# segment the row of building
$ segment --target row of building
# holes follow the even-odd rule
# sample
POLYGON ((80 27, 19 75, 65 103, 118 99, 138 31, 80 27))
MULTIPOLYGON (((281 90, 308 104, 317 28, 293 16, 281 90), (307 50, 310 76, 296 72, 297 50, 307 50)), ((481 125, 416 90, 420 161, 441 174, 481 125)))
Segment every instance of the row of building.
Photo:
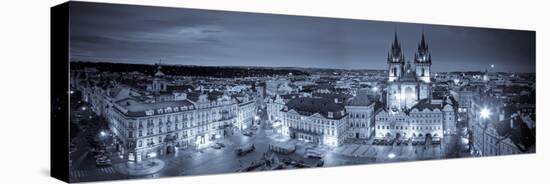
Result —
POLYGON ((256 116, 258 96, 252 89, 243 90, 239 92, 206 91, 191 89, 180 91, 168 90, 169 84, 159 65, 157 72, 152 79, 152 83, 144 90, 122 84, 118 84, 113 80, 106 80, 99 77, 103 75, 79 71, 75 75, 74 88, 82 92, 82 99, 91 104, 93 111, 107 119, 110 130, 117 138, 119 149, 125 158, 131 161, 141 161, 154 154, 161 155, 172 152, 179 147, 195 146, 201 147, 234 131, 242 130, 253 125, 256 116))
POLYGON ((421 138, 430 137, 442 138, 446 134, 454 133, 456 129, 458 104, 452 95, 437 97, 432 96, 431 61, 431 54, 423 34, 414 59, 414 69, 410 63, 406 61, 396 34, 387 59, 388 71, 384 89, 380 90, 377 85, 363 88, 346 93, 335 93, 342 95, 351 94, 350 98, 340 98, 328 95, 317 95, 313 93, 305 93, 289 94, 292 90, 285 90, 287 85, 271 85, 285 88, 270 87, 272 92, 281 94, 267 101, 268 118, 280 129, 281 134, 288 137, 329 146, 338 146, 348 139, 365 139, 372 138, 383 139, 406 138, 421 138))

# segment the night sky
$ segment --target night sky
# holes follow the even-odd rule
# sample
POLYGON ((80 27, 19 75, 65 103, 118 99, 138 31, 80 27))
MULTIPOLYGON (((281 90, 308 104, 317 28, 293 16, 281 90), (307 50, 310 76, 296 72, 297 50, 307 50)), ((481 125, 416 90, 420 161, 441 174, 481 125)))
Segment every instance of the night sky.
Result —
POLYGON ((423 30, 432 54, 432 67, 434 71, 482 71, 494 64, 494 71, 517 72, 535 72, 535 32, 523 31, 471 28, 447 26, 383 22, 357 20, 275 15, 184 9, 71 2, 70 53, 71 61, 115 62, 149 64, 155 64, 161 57, 163 64, 222 66, 265 66, 286 67, 290 66, 328 68, 357 69, 387 69, 386 58, 396 31, 403 48, 406 59, 412 61, 423 30))

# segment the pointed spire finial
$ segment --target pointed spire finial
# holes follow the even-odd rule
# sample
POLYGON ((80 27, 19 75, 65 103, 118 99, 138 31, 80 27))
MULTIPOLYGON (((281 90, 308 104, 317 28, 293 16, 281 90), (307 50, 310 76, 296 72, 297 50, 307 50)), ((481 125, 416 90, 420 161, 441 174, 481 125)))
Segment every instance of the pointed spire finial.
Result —
POLYGON ((398 37, 397 36, 397 32, 394 32, 394 45, 395 47, 399 46, 398 37))

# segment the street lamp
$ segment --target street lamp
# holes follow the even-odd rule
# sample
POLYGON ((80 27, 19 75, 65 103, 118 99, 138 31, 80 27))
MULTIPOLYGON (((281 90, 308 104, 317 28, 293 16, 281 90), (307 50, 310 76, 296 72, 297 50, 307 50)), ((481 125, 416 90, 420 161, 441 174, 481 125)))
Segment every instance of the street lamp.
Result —
POLYGON ((486 119, 490 117, 491 115, 491 113, 489 109, 487 108, 482 108, 480 112, 480 116, 481 118, 486 119))
POLYGON ((389 153, 388 156, 389 159, 392 159, 396 157, 397 156, 393 153, 389 153))

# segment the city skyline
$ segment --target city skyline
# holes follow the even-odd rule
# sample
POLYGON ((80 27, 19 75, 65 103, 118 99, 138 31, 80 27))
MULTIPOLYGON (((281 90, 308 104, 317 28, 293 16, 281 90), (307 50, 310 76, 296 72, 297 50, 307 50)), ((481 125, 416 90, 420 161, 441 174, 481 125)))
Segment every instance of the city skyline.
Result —
POLYGON ((83 61, 146 64, 155 64, 161 59, 163 64, 172 65, 226 66, 287 67, 347 69, 386 69, 386 58, 396 31, 407 61, 412 61, 423 31, 436 64, 432 70, 438 72, 463 71, 483 71, 493 65, 492 71, 507 72, 535 72, 535 33, 528 31, 507 30, 419 24, 382 22, 374 21, 279 15, 185 9, 178 9, 142 6, 107 5, 91 3, 74 4, 71 21, 71 61, 83 61), (103 14, 95 14, 99 10, 103 14))
POLYGON ((264 171, 463 158, 536 153, 536 109, 535 32, 340 19, 122 5, 70 2, 69 44, 68 83, 67 116, 69 120, 68 182, 79 182, 264 171))

